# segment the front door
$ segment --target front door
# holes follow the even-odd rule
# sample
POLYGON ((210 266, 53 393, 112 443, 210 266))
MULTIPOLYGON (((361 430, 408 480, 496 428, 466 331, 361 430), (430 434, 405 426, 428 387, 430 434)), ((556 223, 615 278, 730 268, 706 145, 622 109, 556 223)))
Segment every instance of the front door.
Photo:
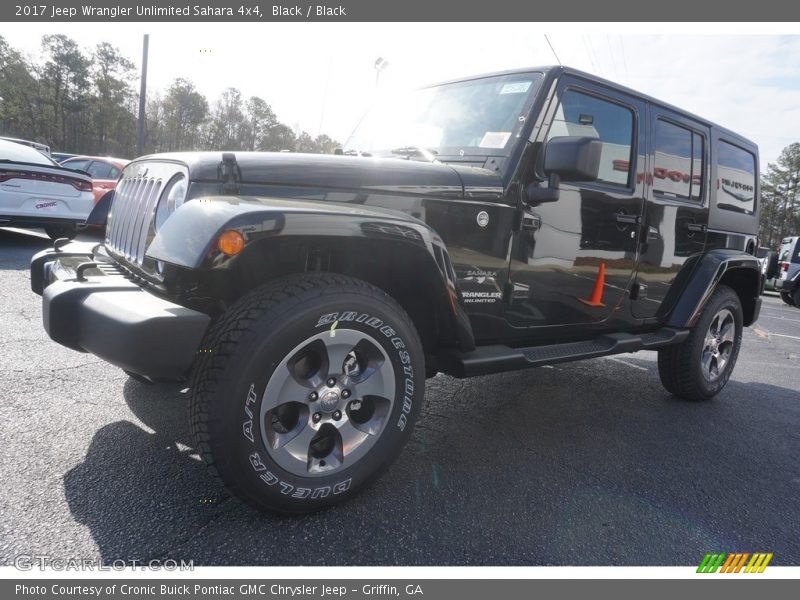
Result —
POLYGON ((510 263, 510 288, 508 300, 507 317, 511 325, 523 329, 576 325, 583 326, 612 321, 628 312, 626 302, 636 264, 644 200, 644 134, 641 123, 646 122, 645 104, 638 99, 605 87, 576 78, 565 78, 560 82, 555 105, 535 143, 541 143, 558 136, 587 136, 599 139, 603 143, 598 180, 589 183, 561 181, 559 201, 526 208, 522 228, 514 241, 510 263))

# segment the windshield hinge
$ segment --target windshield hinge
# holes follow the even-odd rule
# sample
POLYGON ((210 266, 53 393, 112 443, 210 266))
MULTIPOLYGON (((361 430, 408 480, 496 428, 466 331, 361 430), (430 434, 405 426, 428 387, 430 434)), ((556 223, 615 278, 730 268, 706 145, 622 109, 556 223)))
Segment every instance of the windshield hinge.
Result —
POLYGON ((238 164, 234 153, 223 153, 221 162, 218 167, 218 178, 222 185, 222 193, 227 194, 238 194, 240 190, 239 183, 242 179, 241 170, 238 164))

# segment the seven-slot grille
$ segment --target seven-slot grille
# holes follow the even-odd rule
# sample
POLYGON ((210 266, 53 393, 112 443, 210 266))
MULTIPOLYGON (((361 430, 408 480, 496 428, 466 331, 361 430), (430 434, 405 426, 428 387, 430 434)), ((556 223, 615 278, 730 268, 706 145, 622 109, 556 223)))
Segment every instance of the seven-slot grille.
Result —
POLYGON ((128 262, 142 267, 146 251, 153 234, 153 221, 157 204, 163 191, 171 179, 178 173, 185 173, 185 169, 175 163, 155 161, 128 165, 116 188, 108 220, 105 246, 114 254, 128 262))

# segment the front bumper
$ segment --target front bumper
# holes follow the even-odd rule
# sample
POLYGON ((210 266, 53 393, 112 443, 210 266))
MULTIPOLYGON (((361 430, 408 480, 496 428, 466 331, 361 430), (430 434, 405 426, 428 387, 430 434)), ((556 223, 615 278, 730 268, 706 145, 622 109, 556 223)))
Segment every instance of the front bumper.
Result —
POLYGON ((53 340, 72 349, 93 354, 125 370, 156 380, 176 379, 185 375, 193 361, 210 321, 208 315, 159 298, 125 277, 96 244, 73 242, 56 249, 46 250, 35 255, 31 262, 31 288, 43 297, 43 322, 45 330, 53 340), (88 262, 96 263, 97 267, 83 268, 79 277, 78 265, 88 262))

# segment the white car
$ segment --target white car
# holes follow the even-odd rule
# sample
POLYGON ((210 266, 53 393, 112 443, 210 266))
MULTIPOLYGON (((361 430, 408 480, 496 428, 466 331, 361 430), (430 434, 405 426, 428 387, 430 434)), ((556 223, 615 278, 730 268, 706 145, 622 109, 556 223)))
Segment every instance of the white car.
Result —
POLYGON ((42 227, 52 239, 75 237, 77 225, 85 222, 94 205, 93 185, 90 176, 83 172, 62 167, 50 158, 31 147, 0 139, 0 226, 42 227))

